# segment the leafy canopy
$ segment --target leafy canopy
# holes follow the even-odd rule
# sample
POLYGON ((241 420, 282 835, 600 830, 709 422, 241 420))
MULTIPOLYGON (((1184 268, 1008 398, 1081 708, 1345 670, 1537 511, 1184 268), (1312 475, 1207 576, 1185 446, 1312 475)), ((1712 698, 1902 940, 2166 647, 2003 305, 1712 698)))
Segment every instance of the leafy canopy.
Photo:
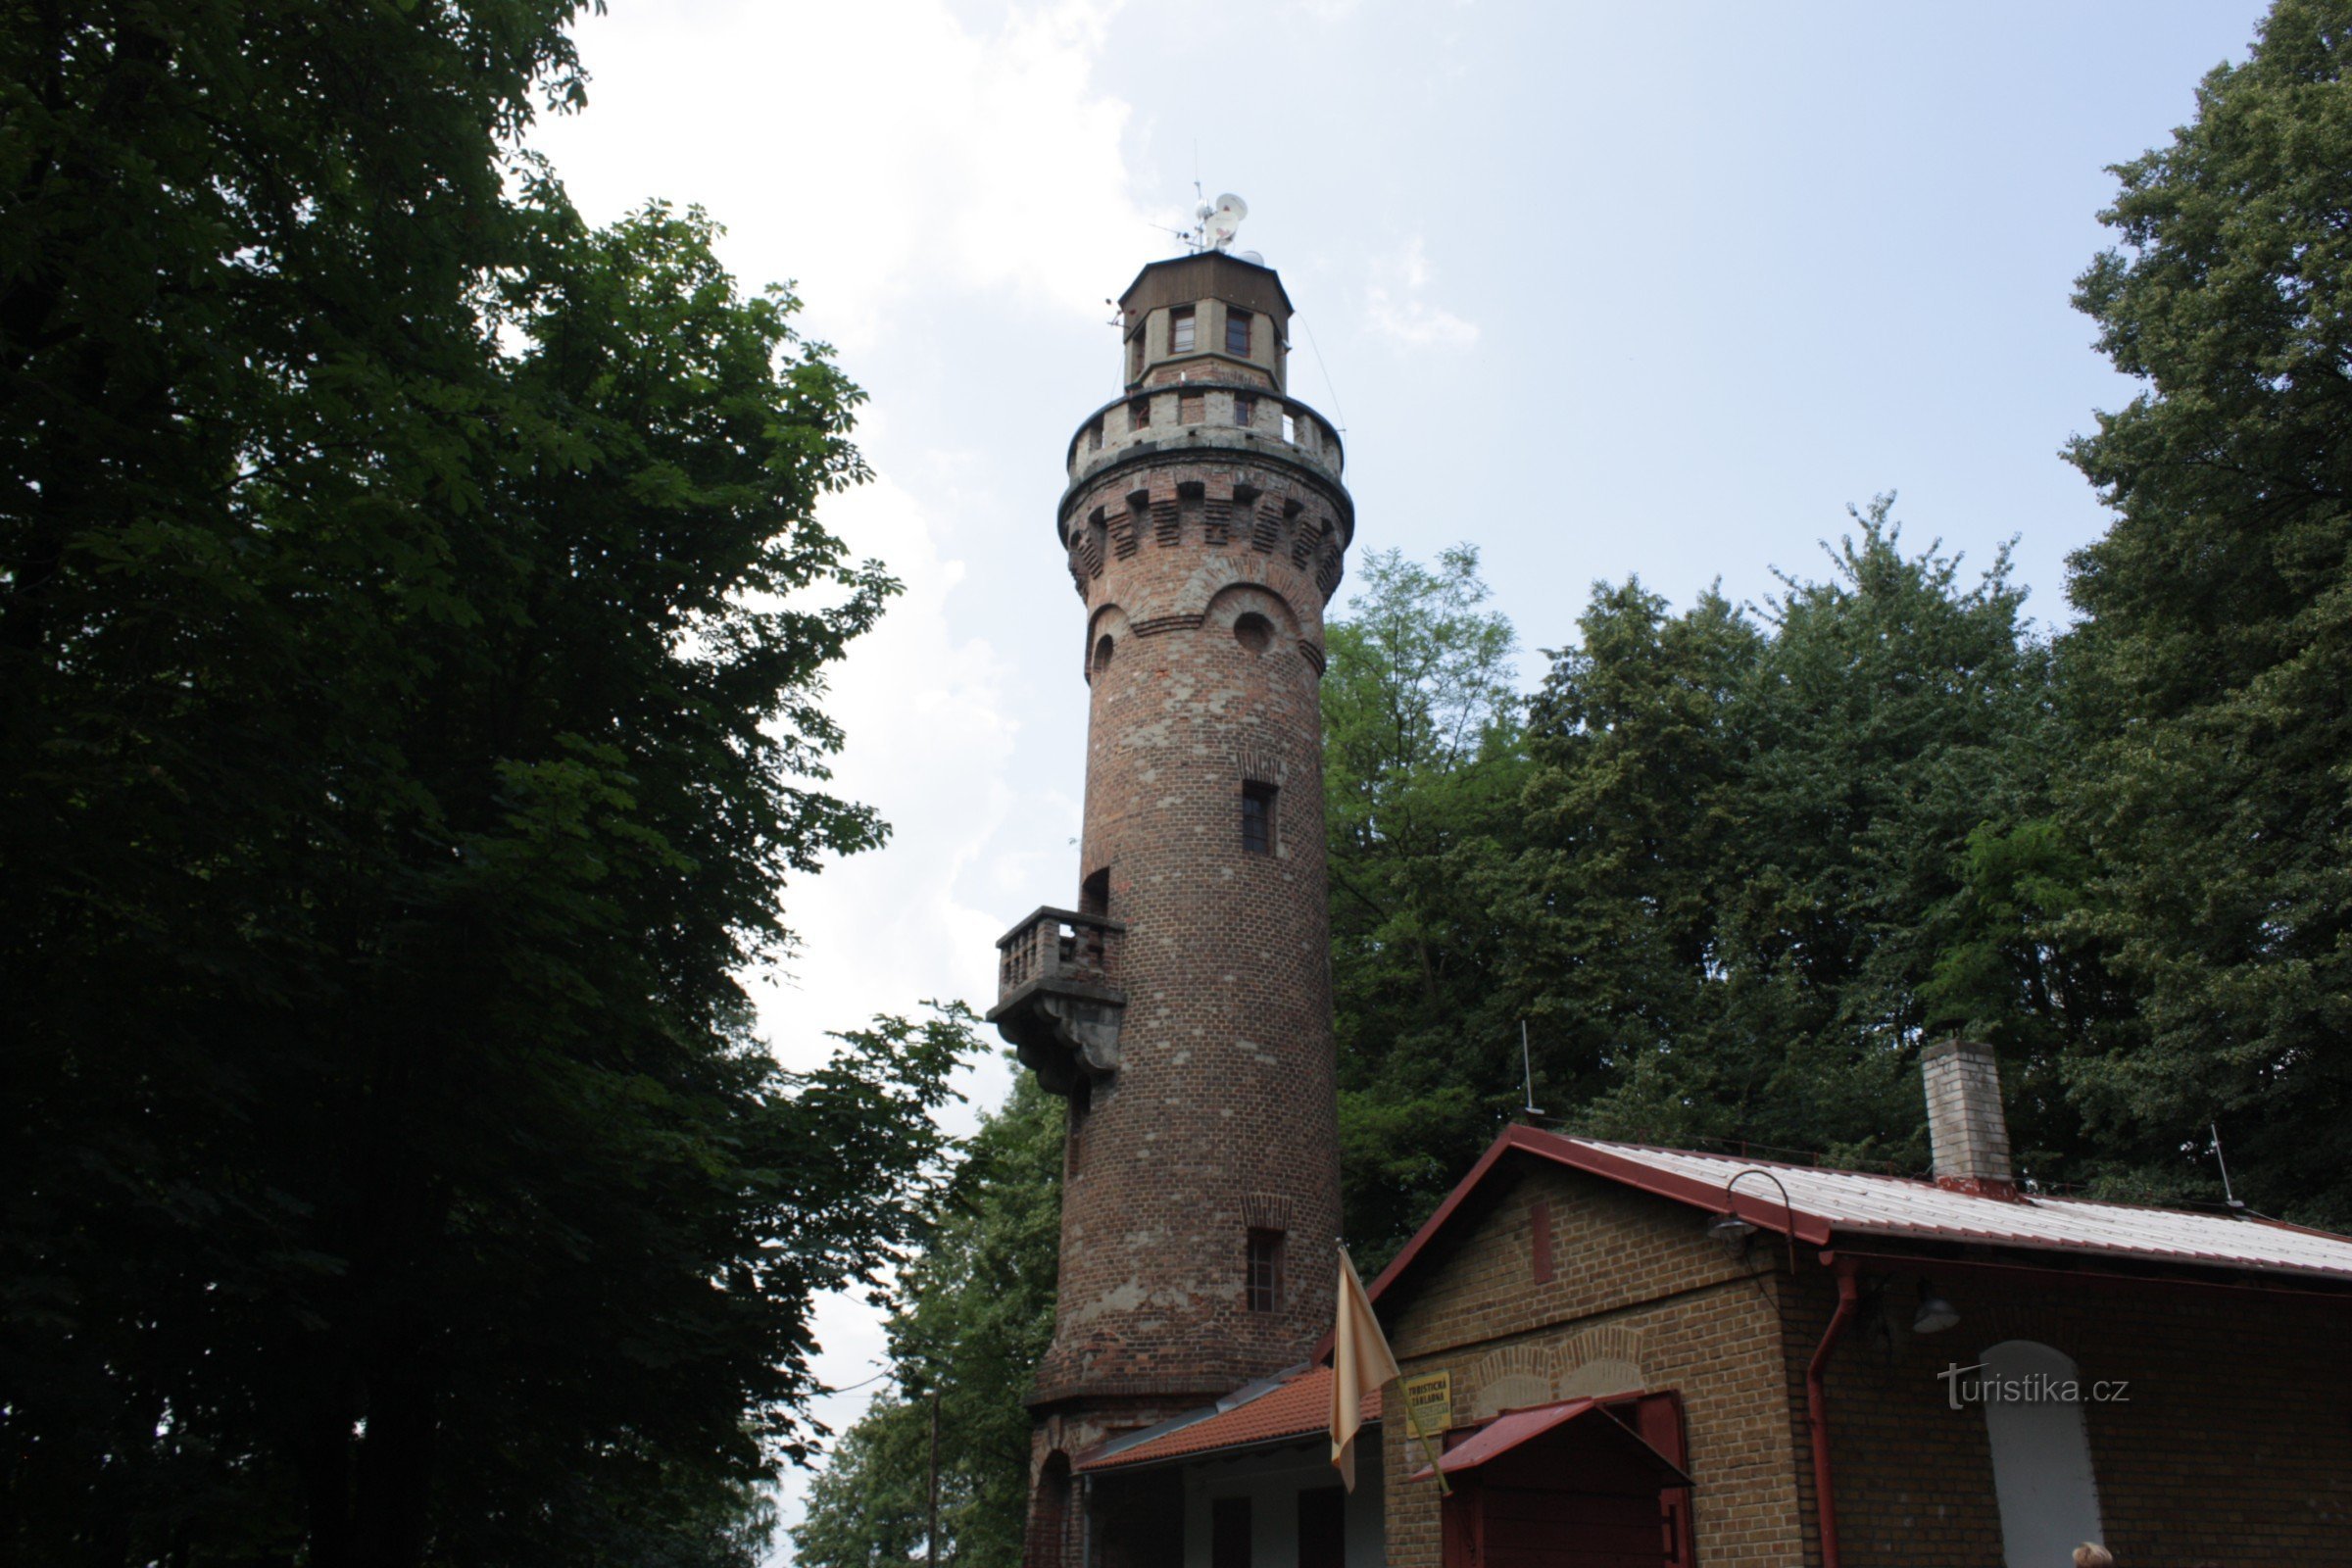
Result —
POLYGON ((789 292, 745 297, 713 258, 710 222, 659 205, 592 232, 516 142, 538 106, 581 101, 566 2, 500 0, 350 7, 195 0, 166 8, 90 2, 18 9, 0 35, 0 968, 12 1029, 0 1096, 0 1551, 51 1563, 747 1561, 758 1549, 752 1489, 804 1445, 811 1297, 879 1272, 908 1234, 940 1143, 930 1121, 962 1036, 945 1024, 878 1023, 812 1075, 785 1075, 752 1039, 742 975, 789 950, 788 881, 884 837, 872 811, 828 793, 824 675, 895 588, 817 522, 817 498, 864 473, 849 436, 858 391, 794 326, 789 292))

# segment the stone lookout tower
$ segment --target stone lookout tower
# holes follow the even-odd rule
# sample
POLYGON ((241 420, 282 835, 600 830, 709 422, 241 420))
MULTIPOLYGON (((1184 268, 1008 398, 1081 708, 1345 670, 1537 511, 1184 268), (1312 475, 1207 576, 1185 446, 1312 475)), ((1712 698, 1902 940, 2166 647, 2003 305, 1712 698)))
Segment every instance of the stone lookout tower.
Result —
POLYGON ((1290 301, 1274 270, 1214 249, 1147 266, 1122 295, 1124 391, 1083 419, 1070 445, 1056 531, 1085 612, 1073 659, 1090 691, 1089 752, 1077 908, 1041 907, 1001 939, 1001 1000, 990 1015, 1046 1088, 1069 1100, 1056 1334, 1035 1381, 1035 1486, 1028 1553, 1032 1568, 1075 1568, 1083 1536, 1103 1567, 1159 1560, 1160 1506, 1142 1496, 1080 1521, 1069 1466, 1096 1446, 1200 1406, 1303 1359, 1331 1323, 1340 1213, 1318 693, 1325 605, 1339 583, 1353 522, 1336 431, 1286 391, 1290 301))

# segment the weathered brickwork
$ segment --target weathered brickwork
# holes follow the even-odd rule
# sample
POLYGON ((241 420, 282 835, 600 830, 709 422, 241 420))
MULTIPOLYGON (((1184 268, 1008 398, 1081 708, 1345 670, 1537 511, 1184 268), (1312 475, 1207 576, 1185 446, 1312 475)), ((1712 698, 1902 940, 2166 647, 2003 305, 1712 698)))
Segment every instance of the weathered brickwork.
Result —
MULTIPOLYGON (((1678 1391, 1683 1396, 1700 1560, 1711 1568, 1788 1568, 1804 1550, 1793 1460, 1801 1438, 1782 1388, 1781 1275, 1755 1273, 1704 1235, 1689 1207, 1553 1167, 1533 1167, 1518 1176, 1411 1290, 1392 1329, 1392 1344, 1407 1376, 1444 1369, 1451 1374, 1455 1421, 1467 1423, 1505 1408, 1640 1389, 1678 1391), (1550 1281, 1537 1280, 1533 1204, 1547 1204, 1552 1233, 1550 1281)), ((1433 1484, 1405 1479, 1427 1462, 1401 1419, 1384 1421, 1389 1568, 1439 1568, 1441 1503, 1433 1484)))
MULTIPOLYGON (((1952 1409, 1940 1371, 1981 1362, 1989 1347, 2019 1339, 2052 1347, 2076 1360, 2082 1386, 2127 1384, 2129 1398, 2082 1405, 2107 1543, 2125 1564, 2352 1563, 2352 1299, 1978 1269, 1940 1260, 1855 1259, 1860 1303, 1827 1364, 1825 1379, 1839 1537, 1845 1568, 1977 1568, 2004 1560, 1992 1459, 1983 1407, 1952 1409), (1924 1337, 1910 1331, 1923 1277, 1959 1311, 1957 1327, 1924 1337)), ((1836 1308, 1836 1275, 1807 1248, 1791 1284, 1779 1237, 1756 1235, 1741 1257, 1707 1238, 1693 1209, 1576 1172, 1530 1164, 1403 1287, 1391 1337, 1406 1374, 1447 1369, 1459 1424, 1531 1403, 1642 1389, 1682 1394, 1699 1562, 1708 1566, 1820 1563, 1804 1374, 1836 1308), (1553 1279, 1537 1278, 1536 1205, 1549 1209, 1553 1279)), ((1438 1568, 1440 1504, 1433 1486, 1404 1479, 1427 1462, 1397 1418, 1384 1431, 1391 1568, 1438 1568)))
MULTIPOLYGON (((1894 1273, 1863 1276, 1864 1305, 1826 1372, 1838 1519, 1844 1562, 1851 1568, 1957 1568, 2001 1560, 1999 1517, 1984 1409, 1974 1403, 1953 1411, 1940 1371, 1981 1362, 1987 1348, 2014 1339, 2048 1345, 2076 1360, 2083 1385, 2125 1383, 2128 1398, 2082 1404, 2107 1544, 2125 1564, 2352 1563, 2352 1304, 2288 1296, 1942 1271, 1929 1261, 1894 1273), (1959 1325, 1927 1337, 1909 1332, 1922 1275, 1960 1312, 1959 1325)), ((1835 1304, 1833 1286, 1816 1270, 1789 1301, 1788 1382, 1801 1426, 1803 1372, 1835 1304)), ((1808 1458, 1801 1480, 1809 1518, 1813 1492, 1808 1458)))
MULTIPOLYGON (((1319 712, 1324 606, 1339 583, 1353 523, 1336 438, 1319 418, 1302 424, 1279 395, 1279 359, 1288 313, 1266 270, 1196 258, 1170 265, 1199 287, 1246 293, 1262 377, 1230 361, 1195 354, 1180 368, 1220 380, 1216 388, 1145 390, 1148 423, 1124 401, 1080 427, 1057 523, 1085 614, 1071 619, 1073 668, 1088 682, 1090 723, 1079 907, 1123 925, 1114 983, 1125 996, 1115 1070, 1094 1075, 1074 1095, 1064 1180, 1057 1325, 1033 1396, 1038 1468, 1301 1361, 1333 1319, 1333 1246, 1340 1224, 1319 712), (1249 1267, 1252 1233, 1275 1248, 1253 1297, 1249 1267)), ((1146 1568, 1158 1544, 1157 1502, 1141 1494, 1098 1511, 1097 1562, 1146 1568)), ((1163 380, 1167 278, 1152 268, 1129 297, 1154 300, 1128 368, 1131 387, 1163 380)), ((1199 329, 1222 331, 1223 303, 1202 306, 1199 329)))

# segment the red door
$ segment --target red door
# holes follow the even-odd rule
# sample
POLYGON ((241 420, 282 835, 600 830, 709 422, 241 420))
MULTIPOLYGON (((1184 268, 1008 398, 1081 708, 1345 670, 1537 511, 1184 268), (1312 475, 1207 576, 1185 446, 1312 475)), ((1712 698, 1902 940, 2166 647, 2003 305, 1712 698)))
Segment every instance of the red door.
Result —
POLYGON ((1657 1496, 1577 1493, 1561 1489, 1536 1490, 1481 1485, 1481 1568, 1663 1568, 1657 1496))

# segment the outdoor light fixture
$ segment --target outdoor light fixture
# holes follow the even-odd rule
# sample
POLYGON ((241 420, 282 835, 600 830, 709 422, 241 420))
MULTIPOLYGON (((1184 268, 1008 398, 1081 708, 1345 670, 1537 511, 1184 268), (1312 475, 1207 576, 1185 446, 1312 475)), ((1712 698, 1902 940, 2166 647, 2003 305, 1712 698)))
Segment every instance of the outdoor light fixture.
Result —
POLYGON ((1786 1220, 1788 1270, 1792 1278, 1796 1272, 1794 1214, 1785 1184, 1772 1171, 1759 1167, 1747 1167, 1734 1173, 1722 1186, 1727 1205, 1725 1210, 1711 1215, 1705 1223, 1705 1234, 1734 1250, 1745 1264, 1745 1239, 1759 1228, 1738 1214, 1733 1205, 1737 1184, 1746 1177, 1756 1176, 1770 1182, 1778 1192, 1786 1220))
POLYGON ((1737 1250, 1755 1230, 1755 1226, 1731 1211, 1711 1214, 1705 1223, 1705 1233, 1710 1239, 1737 1250))
POLYGON ((1950 1329, 1960 1321, 1960 1315, 1952 1304, 1934 1290, 1931 1284, 1923 1278, 1920 1282, 1920 1302, 1912 1326, 1914 1334, 1927 1335, 1950 1329))

